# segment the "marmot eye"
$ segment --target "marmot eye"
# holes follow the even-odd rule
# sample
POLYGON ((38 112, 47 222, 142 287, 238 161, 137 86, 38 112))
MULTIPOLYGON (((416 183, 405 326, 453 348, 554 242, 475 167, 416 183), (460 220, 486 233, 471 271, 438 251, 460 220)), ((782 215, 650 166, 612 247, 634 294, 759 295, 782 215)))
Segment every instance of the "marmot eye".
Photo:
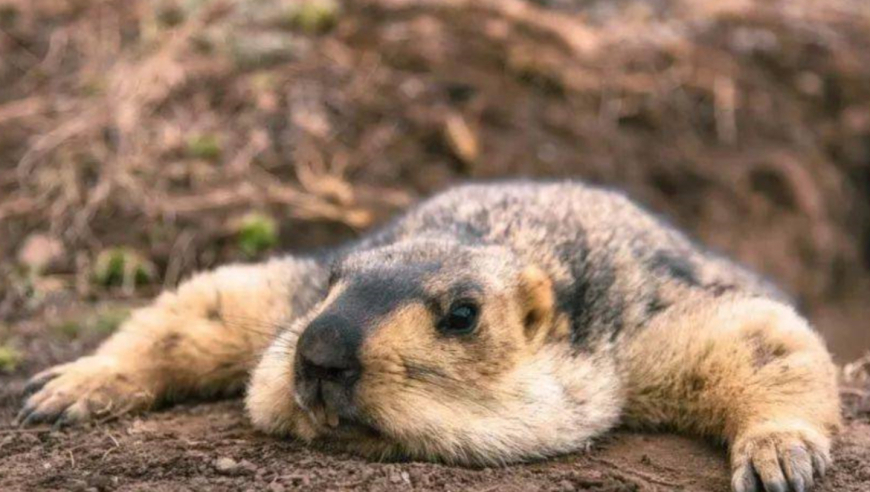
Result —
POLYGON ((470 302, 465 301, 456 304, 452 306, 447 314, 439 324, 439 329, 446 334, 458 335, 471 333, 476 327, 478 319, 478 307, 470 302))

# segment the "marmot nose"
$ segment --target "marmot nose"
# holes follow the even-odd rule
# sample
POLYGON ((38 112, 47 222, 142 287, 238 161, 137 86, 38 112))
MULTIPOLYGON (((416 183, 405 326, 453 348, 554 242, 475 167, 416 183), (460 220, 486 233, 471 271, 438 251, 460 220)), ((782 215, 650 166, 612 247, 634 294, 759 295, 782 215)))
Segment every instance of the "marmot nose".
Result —
POLYGON ((359 377, 361 369, 358 357, 358 352, 362 337, 361 333, 341 317, 327 314, 316 318, 304 331, 299 339, 297 349, 302 377, 337 383, 347 388, 351 387, 359 377))

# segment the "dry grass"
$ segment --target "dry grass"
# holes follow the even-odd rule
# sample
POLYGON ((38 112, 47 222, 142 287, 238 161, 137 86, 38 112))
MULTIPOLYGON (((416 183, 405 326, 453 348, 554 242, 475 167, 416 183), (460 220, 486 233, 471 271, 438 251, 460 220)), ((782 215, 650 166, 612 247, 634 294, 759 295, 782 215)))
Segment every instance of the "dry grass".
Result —
MULTIPOLYGON (((62 261, 47 273, 70 276, 80 295, 99 294, 87 280, 100 252, 115 246, 131 247, 156 265, 159 284, 172 285, 191 270, 242 257, 233 238, 245 215, 254 211, 279 220, 280 247, 319 245, 363 230, 414 198, 461 179, 514 175, 577 176, 622 187, 718 247, 771 274, 814 310, 866 285, 870 259, 870 85, 870 7, 862 0, 809 1, 663 1, 379 0, 338 4, 320 0, 217 0, 193 2, 177 0, 0 0, 0 218, 6 235, 0 241, 0 256, 13 258, 26 236, 38 231, 60 239, 66 249, 62 261)), ((9 294, 23 289, 0 286, 1 305, 14 306, 9 294)))
MULTIPOLYGON (((3 254, 10 255, 27 230, 41 230, 61 239, 74 252, 64 270, 87 276, 92 257, 108 244, 105 229, 137 224, 139 234, 109 234, 167 262, 172 283, 184 272, 201 265, 177 265, 146 236, 149 225, 190 243, 190 236, 183 234, 184 222, 199 221, 203 216, 224 219, 194 247, 225 234, 236 218, 252 209, 277 209, 280 216, 313 221, 333 221, 361 231, 375 220, 372 204, 394 208, 408 203, 408 193, 381 187, 351 186, 346 177, 351 168, 344 153, 325 149, 335 136, 324 132, 318 115, 306 108, 304 87, 296 101, 276 101, 278 89, 294 91, 292 74, 276 80, 276 64, 311 51, 310 41, 284 23, 291 21, 301 2, 263 2, 257 9, 242 2, 73 1, 21 0, 2 4, 5 19, 0 42, 4 88, 0 96, 0 147, 4 160, 0 167, 0 222, 14 225, 12 241, 2 243, 3 254), (278 120, 287 102, 293 102, 292 128, 278 120)), ((182 247, 178 240, 170 248, 182 247)))
POLYGON ((97 2, 86 7, 88 12, 73 12, 83 6, 76 2, 19 2, 11 4, 22 18, 18 22, 39 24, 47 11, 61 17, 72 16, 63 27, 50 33, 44 56, 31 55, 34 66, 26 67, 19 79, 24 91, 42 93, 23 100, 14 100, 0 107, 0 123, 28 128, 30 136, 17 165, 6 170, 0 181, 19 188, 2 203, 0 218, 48 214, 51 231, 62 236, 76 238, 90 235, 89 226, 101 209, 126 208, 150 218, 186 214, 259 202, 260 206, 279 204, 303 218, 338 220, 359 229, 371 224, 372 216, 356 204, 353 190, 344 179, 344 163, 328 162, 313 150, 292 160, 300 185, 291 185, 271 174, 269 167, 280 163, 251 166, 263 152, 277 145, 258 122, 243 123, 257 108, 239 108, 224 115, 201 111, 206 98, 224 96, 206 86, 219 83, 218 92, 245 76, 225 53, 202 53, 210 35, 234 28, 243 2, 205 2, 204 7, 188 12, 167 2, 97 2), (201 159, 183 161, 176 156, 185 154, 185 136, 199 132, 214 134, 226 156, 219 168, 201 159), (28 73, 38 72, 54 86, 48 90, 39 82, 28 88, 28 73), (184 19, 175 26, 160 20, 171 10, 184 19), (174 181, 195 181, 182 193, 173 193, 174 181), (132 39, 124 39, 134 20, 138 22, 132 39), (205 94, 193 92, 203 85, 205 94), (207 193, 198 193, 197 187, 207 188, 207 193))

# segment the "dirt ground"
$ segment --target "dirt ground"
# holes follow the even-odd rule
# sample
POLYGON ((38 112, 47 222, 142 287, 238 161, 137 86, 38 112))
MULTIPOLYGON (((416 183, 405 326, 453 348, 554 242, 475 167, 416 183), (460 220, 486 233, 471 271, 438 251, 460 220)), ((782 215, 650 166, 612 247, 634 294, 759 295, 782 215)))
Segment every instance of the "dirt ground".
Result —
MULTIPOLYGON (((417 199, 464 180, 515 177, 574 178, 619 187, 709 245, 769 275, 788 291, 827 340, 839 364, 851 362, 870 350, 870 24, 870 5, 864 0, 371 0, 339 3, 323 0, 0 0, 0 490, 393 490, 727 490, 724 450, 690 438, 617 432, 597 442, 590 453, 502 469, 473 470, 418 463, 369 463, 258 435, 249 428, 238 401, 188 405, 80 429, 59 431, 10 428, 24 380, 36 370, 82 355, 111 333, 131 309, 199 269, 329 245, 358 236, 417 199)), ((821 490, 870 490, 870 401, 865 368, 849 372, 843 394, 848 425, 835 451, 836 462, 821 490)))
MULTIPOLYGON (((729 477, 723 450, 698 440, 665 434, 612 433, 594 444, 588 452, 542 462, 501 468, 473 469, 426 463, 370 463, 355 457, 309 449, 299 443, 279 440, 254 433, 244 418, 241 401, 185 405, 166 411, 75 430, 53 431, 49 429, 13 430, 4 425, 0 433, 0 489, 7 491, 58 490, 138 490, 161 491, 198 490, 310 490, 569 491, 729 491, 729 477)), ((847 426, 834 451, 835 464, 818 490, 831 492, 866 491, 870 485, 870 427, 867 410, 856 415, 852 406, 847 426)), ((8 380, 3 388, 0 418, 4 424, 11 420, 21 382, 8 380)))

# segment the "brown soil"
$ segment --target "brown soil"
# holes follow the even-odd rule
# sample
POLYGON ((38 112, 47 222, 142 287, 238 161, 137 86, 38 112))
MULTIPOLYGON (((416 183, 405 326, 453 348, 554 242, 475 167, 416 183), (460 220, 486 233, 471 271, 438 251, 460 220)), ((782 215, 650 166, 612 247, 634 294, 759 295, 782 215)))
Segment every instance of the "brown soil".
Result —
MULTIPOLYGON (((182 406, 171 410, 73 430, 55 431, 48 429, 13 430, 4 425, 0 431, 0 490, 155 490, 359 490, 600 491, 637 491, 674 490, 724 492, 730 489, 724 450, 697 440, 670 435, 615 432, 597 442, 588 452, 536 463, 499 468, 473 469, 426 463, 372 463, 350 456, 313 450, 295 442, 278 440, 254 433, 244 418, 242 405, 237 401, 182 406)), ((850 419, 834 453, 836 464, 817 491, 866 491, 870 485, 870 425, 867 412, 850 419)), ((1 423, 10 421, 22 381, 14 381, 4 386, 1 423)))
MULTIPOLYGON (((27 374, 87 352, 114 327, 118 310, 137 305, 195 270, 246 257, 237 240, 239 220, 252 210, 273 216, 280 224, 277 244, 252 259, 280 251, 315 248, 354 237, 412 201, 458 181, 513 176, 575 177, 620 187, 713 246, 769 275, 793 294, 843 363, 870 349, 867 293, 870 289, 870 16, 865 0, 658 0, 370 0, 350 2, 313 25, 298 22, 290 0, 185 2, 173 0, 0 0, 0 348, 13 348, 23 360, 0 366, 0 490, 69 489, 128 490, 271 489, 606 490, 726 490, 727 474, 722 450, 688 438, 618 432, 597 444, 592 453, 502 469, 473 470, 428 464, 371 464, 254 434, 235 401, 186 406, 82 429, 57 432, 8 428, 27 374), (136 251, 155 273, 146 284, 118 286, 95 283, 91 277, 99 254, 114 245, 136 251), (55 241, 58 249, 40 269, 22 251, 35 233, 55 241), (216 465, 220 457, 234 460, 222 472, 216 465)), ((836 450, 837 462, 822 490, 870 490, 870 414, 862 385, 845 393, 848 426, 836 450)))

